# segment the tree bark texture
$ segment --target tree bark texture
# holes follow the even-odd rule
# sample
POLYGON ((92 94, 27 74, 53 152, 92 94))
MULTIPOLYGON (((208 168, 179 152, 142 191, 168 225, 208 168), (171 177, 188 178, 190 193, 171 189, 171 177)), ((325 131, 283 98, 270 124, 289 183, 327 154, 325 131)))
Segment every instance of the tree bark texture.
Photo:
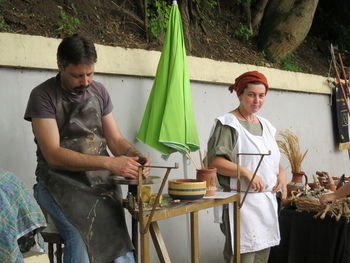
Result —
POLYGON ((259 31, 259 28, 264 15, 265 9, 269 1, 270 0, 262 0, 258 1, 253 9, 252 14, 252 23, 251 23, 254 37, 255 36, 258 35, 259 31))
POLYGON ((190 24, 189 5, 188 0, 181 0, 182 1, 178 1, 179 9, 181 14, 182 20, 183 30, 184 34, 185 46, 186 46, 188 51, 191 52, 192 48, 192 45, 190 33, 190 24))
POLYGON ((283 59, 286 55, 290 54, 300 45, 307 35, 310 29, 319 0, 270 0, 264 17, 259 35, 259 47, 268 52, 276 61, 283 59))

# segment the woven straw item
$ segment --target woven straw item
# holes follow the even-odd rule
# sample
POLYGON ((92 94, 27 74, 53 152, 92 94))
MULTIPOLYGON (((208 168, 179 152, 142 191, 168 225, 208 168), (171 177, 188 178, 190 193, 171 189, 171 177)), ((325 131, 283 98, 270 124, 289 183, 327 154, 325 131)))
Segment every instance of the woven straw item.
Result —
POLYGON ((312 212, 318 212, 325 209, 326 205, 324 205, 320 204, 319 199, 314 197, 298 197, 293 200, 298 210, 312 212))

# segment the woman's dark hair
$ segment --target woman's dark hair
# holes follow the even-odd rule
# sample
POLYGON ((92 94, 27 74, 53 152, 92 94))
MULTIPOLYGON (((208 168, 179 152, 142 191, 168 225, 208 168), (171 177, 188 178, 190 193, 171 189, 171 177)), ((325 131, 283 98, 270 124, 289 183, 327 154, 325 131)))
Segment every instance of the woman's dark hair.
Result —
POLYGON ((64 38, 60 44, 57 51, 57 60, 60 65, 64 67, 68 66, 70 64, 78 65, 79 64, 89 64, 96 63, 97 59, 96 49, 92 41, 83 36, 78 34, 74 34, 74 35, 64 38))

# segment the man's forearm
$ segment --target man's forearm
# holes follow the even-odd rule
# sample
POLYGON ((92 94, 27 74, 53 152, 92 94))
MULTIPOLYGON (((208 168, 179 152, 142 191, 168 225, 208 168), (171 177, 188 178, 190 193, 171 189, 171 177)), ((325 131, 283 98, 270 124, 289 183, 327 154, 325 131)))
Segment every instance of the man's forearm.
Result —
POLYGON ((108 169, 108 159, 111 157, 104 156, 85 154, 73 151, 69 149, 61 147, 51 155, 47 161, 50 165, 55 167, 73 171, 80 171, 97 170, 108 169))
POLYGON ((139 152, 137 150, 133 145, 126 140, 126 139, 123 138, 116 142, 110 142, 108 145, 109 149, 110 149, 114 156, 118 156, 123 155, 133 157, 135 157, 133 156, 139 157, 143 155, 139 152))

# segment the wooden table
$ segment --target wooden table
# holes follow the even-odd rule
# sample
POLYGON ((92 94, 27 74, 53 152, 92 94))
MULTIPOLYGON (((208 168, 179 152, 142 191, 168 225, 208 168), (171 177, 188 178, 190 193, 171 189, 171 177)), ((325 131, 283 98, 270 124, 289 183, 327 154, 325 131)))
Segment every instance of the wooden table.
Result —
MULTIPOLYGON (((158 221, 181 215, 190 214, 191 236, 191 261, 194 263, 199 263, 199 248, 198 225, 198 211, 221 205, 232 203, 234 204, 234 234, 235 232, 234 241, 234 251, 240 251, 240 215, 239 210, 240 194, 236 194, 224 199, 202 199, 190 201, 182 201, 178 203, 173 203, 170 205, 154 212, 153 216, 150 221, 149 227, 149 231, 145 231, 145 233, 139 230, 140 225, 138 213, 133 213, 132 234, 132 238, 135 248, 135 259, 138 260, 138 240, 140 237, 141 263, 150 263, 150 254, 149 239, 150 233, 160 261, 161 262, 171 262, 168 252, 158 226, 158 221)), ((150 216, 150 212, 143 211, 143 222, 147 222, 150 216)), ((240 263, 240 253, 235 253, 234 258, 235 263, 240 263)))

